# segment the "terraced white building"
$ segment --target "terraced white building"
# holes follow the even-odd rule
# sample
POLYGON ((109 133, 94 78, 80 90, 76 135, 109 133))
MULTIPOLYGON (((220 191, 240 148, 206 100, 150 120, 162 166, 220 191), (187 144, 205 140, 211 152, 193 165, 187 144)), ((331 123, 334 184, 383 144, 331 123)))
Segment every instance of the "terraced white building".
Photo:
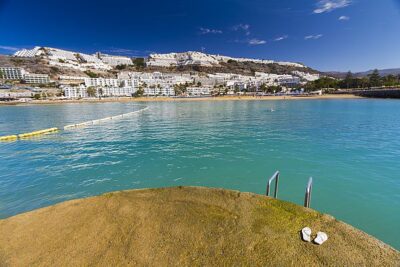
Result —
MULTIPOLYGON (((137 88, 135 87, 112 87, 107 86, 103 87, 96 87, 95 90, 95 97, 129 97, 133 95, 137 90, 137 88)), ((72 99, 81 98, 85 98, 89 97, 88 92, 87 94, 88 87, 84 86, 85 85, 81 85, 79 86, 66 86, 62 87, 63 93, 64 91, 65 98, 72 99)))
POLYGON ((27 83, 32 84, 46 84, 50 83, 50 79, 49 75, 45 74, 36 74, 26 73, 24 76, 23 80, 27 83))
POLYGON ((271 64, 273 63, 286 66, 290 66, 303 68, 306 67, 302 64, 292 62, 288 62, 268 60, 259 59, 243 58, 237 58, 225 56, 207 54, 199 52, 190 51, 188 52, 179 53, 157 54, 150 54, 147 61, 147 66, 159 66, 163 67, 178 66, 190 65, 211 66, 217 65, 221 62, 227 62, 230 60, 241 62, 251 62, 263 64, 271 64))
POLYGON ((167 86, 163 86, 165 87, 148 87, 144 88, 144 95, 149 96, 175 96, 175 91, 173 87, 167 86))
POLYGON ((40 46, 36 46, 35 48, 31 49, 23 49, 19 51, 15 52, 14 56, 19 57, 34 57, 42 55, 44 53, 40 46))
POLYGON ((16 67, 0 67, 0 78, 2 78, 8 80, 22 80, 25 74, 26 73, 24 69, 16 67))
POLYGON ((116 56, 99 53, 96 53, 97 56, 102 62, 111 66, 124 65, 132 65, 133 62, 132 61, 129 57, 120 56, 116 56))
POLYGON ((92 87, 90 86, 97 87, 103 87, 107 86, 112 87, 116 87, 120 86, 121 83, 120 80, 116 79, 100 78, 85 78, 84 80, 86 88, 87 87, 92 87))
POLYGON ((187 93, 192 96, 206 96, 211 94, 211 88, 209 87, 187 87, 187 93))

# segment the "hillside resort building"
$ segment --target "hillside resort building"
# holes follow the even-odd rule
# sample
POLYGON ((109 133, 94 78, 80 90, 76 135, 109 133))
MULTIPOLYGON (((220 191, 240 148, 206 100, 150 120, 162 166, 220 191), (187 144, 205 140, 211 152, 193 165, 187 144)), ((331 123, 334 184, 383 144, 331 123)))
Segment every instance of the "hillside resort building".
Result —
POLYGON ((51 82, 48 74, 33 74, 26 71, 22 68, 14 67, 0 67, 0 78, 7 80, 20 80, 30 84, 47 84, 51 82))

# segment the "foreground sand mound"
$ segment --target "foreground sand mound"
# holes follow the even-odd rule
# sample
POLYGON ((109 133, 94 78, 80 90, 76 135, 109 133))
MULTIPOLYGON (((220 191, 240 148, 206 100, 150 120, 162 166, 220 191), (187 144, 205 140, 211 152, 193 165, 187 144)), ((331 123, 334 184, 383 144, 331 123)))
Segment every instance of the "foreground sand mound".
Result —
POLYGON ((190 266, 285 266, 289 265, 302 266, 328 265, 345 266, 400 266, 400 253, 370 236, 329 216, 289 203, 254 194, 207 188, 179 187, 175 188, 136 190, 110 193, 101 196, 70 201, 53 206, 26 213, 0 221, 0 265, 22 266, 33 265, 62 266, 85 266, 89 265, 116 266, 132 265, 147 266, 183 265, 190 266), (329 236, 329 240, 321 246, 301 241, 299 231, 305 226, 309 226, 314 234, 318 231, 325 231, 329 236))

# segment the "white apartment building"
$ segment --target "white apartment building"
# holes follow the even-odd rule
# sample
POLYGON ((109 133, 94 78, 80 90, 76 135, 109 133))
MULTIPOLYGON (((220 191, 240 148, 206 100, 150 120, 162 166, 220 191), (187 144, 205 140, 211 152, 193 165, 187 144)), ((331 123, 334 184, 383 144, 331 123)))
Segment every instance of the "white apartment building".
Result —
POLYGON ((211 88, 209 87, 187 87, 187 93, 192 96, 197 96, 210 95, 211 93, 211 88))
POLYGON ((286 66, 291 66, 295 67, 304 68, 305 66, 301 64, 292 62, 288 62, 268 60, 261 59, 241 58, 235 58, 226 56, 206 54, 199 52, 189 51, 187 52, 179 53, 157 54, 150 54, 146 63, 149 66, 157 66, 166 67, 173 66, 192 65, 211 66, 219 64, 221 62, 227 62, 230 60, 241 62, 252 62, 262 64, 271 64, 273 63, 286 66))
POLYGON ((288 87, 294 86, 298 86, 296 85, 300 84, 300 79, 301 78, 290 75, 281 75, 277 80, 279 85, 286 86, 290 86, 288 87))
POLYGON ((38 56, 43 54, 43 50, 38 46, 34 47, 36 48, 30 49, 23 49, 19 51, 15 52, 14 56, 19 57, 33 57, 38 56))
POLYGON ((86 87, 92 87, 90 86, 97 87, 99 86, 104 87, 108 86, 111 87, 119 87, 120 85, 120 80, 116 79, 102 78, 85 78, 84 81, 86 87))
POLYGON ((31 92, 13 92, 0 90, 0 98, 28 98, 33 96, 33 93, 31 92))
POLYGON ((68 85, 69 84, 77 84, 84 83, 84 81, 86 77, 78 76, 74 76, 60 75, 59 78, 59 83, 62 84, 68 85))
POLYGON ((137 90, 137 88, 131 87, 100 87, 102 88, 97 88, 97 96, 102 95, 100 96, 107 97, 113 97, 132 96, 137 90))
POLYGON ((118 75, 118 79, 126 79, 135 80, 146 87, 154 87, 152 86, 161 87, 172 86, 176 84, 193 83, 194 78, 187 74, 166 73, 156 72, 151 73, 133 72, 123 72, 118 75))
POLYGON ((189 51, 187 52, 179 53, 157 54, 150 54, 146 63, 149 66, 160 66, 165 67, 174 66, 195 65, 206 66, 210 66, 218 64, 219 62, 214 56, 205 54, 200 52, 189 51))
POLYGON ((99 53, 101 52, 96 53, 96 54, 99 59, 101 59, 102 62, 111 66, 124 65, 131 65, 133 64, 132 60, 128 57, 120 56, 115 56, 104 54, 99 53))
POLYGON ((71 80, 80 81, 84 82, 84 81, 86 77, 82 76, 74 76, 60 75, 59 78, 59 80, 71 80))
POLYGON ((66 98, 71 99, 81 98, 85 98, 88 97, 86 87, 82 85, 80 86, 73 87, 71 86, 66 86, 62 88, 63 91, 66 98))
POLYGON ((248 88, 248 84, 244 82, 238 81, 228 81, 226 84, 227 87, 232 89, 233 90, 238 89, 240 91, 244 90, 248 88))
POLYGON ((49 65, 54 66, 56 66, 64 68, 71 68, 76 70, 85 71, 87 70, 87 68, 82 66, 82 65, 76 62, 69 61, 68 63, 61 62, 57 61, 49 61, 49 65))
POLYGON ((255 75, 256 79, 260 81, 269 85, 276 85, 277 80, 281 77, 281 75, 269 73, 257 72, 255 72, 255 75))
POLYGON ((170 53, 168 54, 150 54, 146 63, 147 66, 157 66, 166 67, 173 66, 177 66, 178 64, 176 57, 176 53, 170 53))
POLYGON ((256 72, 255 74, 256 80, 260 83, 264 83, 268 85, 274 85, 293 86, 298 85, 300 82, 300 78, 292 75, 286 74, 282 75, 267 73, 256 72))
POLYGON ((32 84, 46 84, 50 83, 50 80, 49 75, 45 74, 34 74, 26 73, 24 76, 23 80, 27 83, 32 84))
MULTIPOLYGON (((96 91, 95 97, 116 97, 131 96, 137 91, 138 85, 138 80, 132 79, 119 79, 97 78, 84 78, 83 76, 84 83, 79 86, 64 86, 63 88, 64 94, 66 98, 85 98, 90 96, 87 93, 87 89, 90 87, 94 87, 96 91)), ((65 78, 70 78, 68 77, 62 77, 65 78)))
POLYGON ((90 86, 97 87, 130 87, 137 88, 139 83, 140 82, 136 79, 125 79, 95 78, 84 78, 84 82, 86 87, 92 87, 90 86))
POLYGON ((306 66, 302 64, 298 63, 290 62, 277 61, 279 62, 275 62, 276 64, 284 66, 289 66, 301 68, 305 68, 306 66))
POLYGON ((82 53, 78 53, 54 48, 44 47, 40 49, 44 51, 43 53, 47 58, 49 60, 49 64, 55 66, 65 67, 77 69, 83 71, 90 69, 110 70, 112 67, 108 65, 103 63, 99 58, 94 55, 90 55, 82 53))
POLYGON ((78 59, 78 54, 74 52, 64 50, 53 48, 51 48, 47 47, 42 49, 45 50, 47 55, 50 60, 59 61, 57 60, 61 60, 68 61, 66 60, 73 61, 77 61, 78 59))
POLYGON ((320 75, 318 74, 312 74, 299 71, 293 71, 292 73, 297 76, 306 81, 314 81, 319 79, 320 77, 320 75))
POLYGON ((8 80, 22 80, 25 74, 26 73, 24 69, 15 67, 0 67, 0 74, 1 78, 8 80))
POLYGON ((50 83, 50 80, 49 75, 45 74, 34 74, 26 72, 23 68, 11 67, 0 67, 1 78, 8 80, 23 80, 27 83, 34 84, 45 84, 50 83))
MULTIPOLYGON (((98 87, 94 89, 96 90, 95 97, 121 97, 132 96, 137 90, 136 88, 132 87, 98 87)), ((63 91, 66 98, 70 99, 81 98, 85 98, 89 97, 87 90, 88 88, 83 85, 79 86, 66 86, 62 88, 63 91)))
POLYGON ((175 96, 175 91, 173 87, 165 86, 167 87, 160 87, 162 88, 154 87, 148 87, 144 88, 144 95, 149 96, 175 96))
POLYGON ((124 87, 129 87, 138 88, 139 84, 139 80, 135 79, 118 79, 121 81, 121 85, 124 87))

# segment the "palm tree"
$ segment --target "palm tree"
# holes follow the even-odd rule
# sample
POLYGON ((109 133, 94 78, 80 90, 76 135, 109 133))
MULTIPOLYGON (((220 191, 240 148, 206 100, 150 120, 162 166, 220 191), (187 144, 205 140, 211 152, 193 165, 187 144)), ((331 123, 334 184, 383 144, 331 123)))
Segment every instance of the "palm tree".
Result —
POLYGON ((103 93, 103 88, 99 88, 98 92, 99 94, 99 98, 101 98, 102 97, 104 92, 103 93))
POLYGON ((91 86, 92 87, 88 87, 86 90, 89 97, 95 97, 96 95, 96 90, 95 88, 91 86))

